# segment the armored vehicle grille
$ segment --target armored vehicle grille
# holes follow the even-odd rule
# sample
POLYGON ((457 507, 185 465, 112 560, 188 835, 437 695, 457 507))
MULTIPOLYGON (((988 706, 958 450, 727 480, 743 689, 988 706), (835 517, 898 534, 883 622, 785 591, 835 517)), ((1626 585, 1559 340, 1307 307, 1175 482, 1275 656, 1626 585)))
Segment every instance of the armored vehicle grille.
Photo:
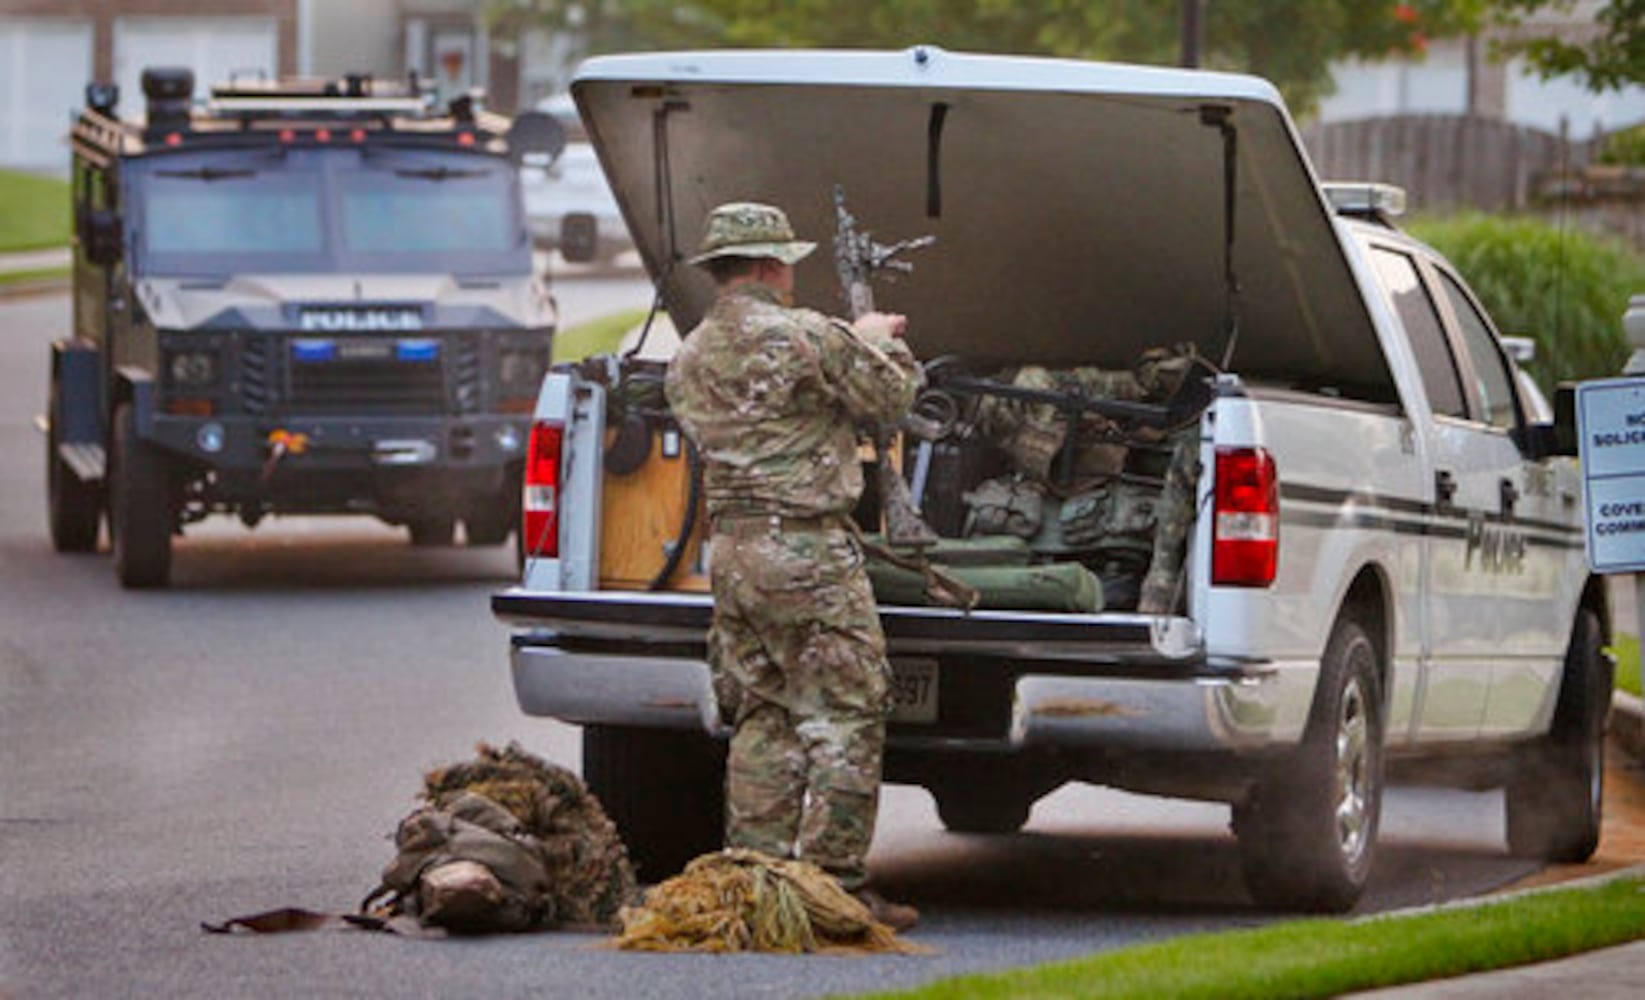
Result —
POLYGON ((241 395, 245 411, 249 414, 259 415, 268 412, 270 389, 270 368, 268 338, 254 335, 242 339, 240 374, 241 395))
POLYGON ((478 339, 472 336, 454 337, 450 343, 451 352, 448 361, 453 391, 454 411, 466 415, 480 410, 481 376, 482 365, 478 339))
POLYGON ((283 408, 290 412, 321 414, 426 414, 447 412, 447 400, 443 367, 438 351, 430 357, 399 358, 390 350, 386 356, 329 358, 317 361, 289 359, 288 388, 283 408))

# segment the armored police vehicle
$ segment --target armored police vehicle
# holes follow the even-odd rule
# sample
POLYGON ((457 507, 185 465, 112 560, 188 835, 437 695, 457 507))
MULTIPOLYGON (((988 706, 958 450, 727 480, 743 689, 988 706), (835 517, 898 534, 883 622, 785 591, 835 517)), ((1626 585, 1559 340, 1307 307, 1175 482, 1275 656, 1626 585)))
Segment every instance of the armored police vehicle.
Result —
MULTIPOLYGON (((1600 829, 1602 728, 1611 688, 1606 590, 1586 566, 1570 422, 1551 420, 1459 272, 1396 225, 1397 190, 1319 182, 1275 88, 1249 76, 914 49, 903 52, 712 52, 604 57, 585 64, 572 89, 675 325, 690 330, 715 295, 701 270, 683 266, 713 205, 748 198, 781 204, 807 240, 841 231, 836 184, 862 227, 891 238, 935 237, 879 295, 879 306, 909 316, 908 344, 928 363, 924 438, 905 434, 903 464, 911 496, 941 539, 924 556, 980 590, 973 608, 934 604, 918 574, 870 564, 894 672, 885 777, 927 787, 950 830, 1005 833, 1029 823, 1034 801, 1069 780, 1228 804, 1249 894, 1260 904, 1340 911, 1360 898, 1375 859, 1382 789, 1389 778, 1503 788, 1508 847, 1523 857, 1578 862, 1594 850, 1600 829), (1148 399, 1161 360, 1192 359, 1175 388, 1148 399), (1155 601, 1145 585, 1162 553, 1176 563, 1155 601)), ((693 457, 656 388, 660 363, 627 357, 550 373, 537 409, 525 494, 527 569, 521 585, 493 597, 493 612, 510 625, 514 685, 524 712, 584 725, 584 772, 652 878, 719 837, 724 732, 703 642, 712 610, 693 457)), ((797 265, 797 298, 816 309, 844 311, 826 250, 797 265)))
POLYGON ((549 359, 555 307, 533 268, 518 182, 518 159, 558 154, 564 135, 549 117, 532 113, 510 122, 466 96, 441 110, 414 83, 402 87, 363 77, 218 86, 198 104, 188 70, 150 69, 142 75, 146 115, 122 116, 116 87, 93 84, 73 131, 73 335, 52 345, 47 492, 52 538, 59 552, 94 551, 106 510, 116 574, 126 587, 164 587, 170 580, 173 538, 212 513, 233 514, 252 527, 269 515, 358 513, 406 527, 415 544, 450 544, 460 522, 470 544, 501 545, 514 530, 530 408, 549 359))

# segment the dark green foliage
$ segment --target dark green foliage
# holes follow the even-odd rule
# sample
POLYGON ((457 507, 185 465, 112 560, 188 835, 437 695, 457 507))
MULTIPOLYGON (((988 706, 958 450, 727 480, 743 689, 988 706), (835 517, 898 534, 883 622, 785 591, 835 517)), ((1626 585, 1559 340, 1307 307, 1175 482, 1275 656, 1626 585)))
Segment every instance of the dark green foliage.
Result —
POLYGON ((1645 167, 1645 124, 1610 134, 1606 139, 1597 161, 1603 164, 1620 166, 1645 167))
POLYGON ((1536 357, 1529 369, 1546 391, 1561 381, 1618 375, 1630 353, 1620 322, 1631 295, 1645 293, 1645 259, 1621 244, 1574 227, 1526 218, 1467 214, 1454 217, 1413 221, 1409 229, 1449 258, 1479 297, 1503 336, 1529 336, 1537 342, 1536 357))

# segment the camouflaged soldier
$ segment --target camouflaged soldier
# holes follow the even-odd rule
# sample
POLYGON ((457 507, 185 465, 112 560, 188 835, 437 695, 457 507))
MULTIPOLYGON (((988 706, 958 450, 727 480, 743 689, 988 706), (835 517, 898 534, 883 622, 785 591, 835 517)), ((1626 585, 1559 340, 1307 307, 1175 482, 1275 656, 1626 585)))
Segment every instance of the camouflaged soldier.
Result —
POLYGON ((923 381, 918 364, 901 339, 904 317, 872 312, 851 325, 791 305, 795 264, 814 250, 816 244, 797 240, 783 211, 756 203, 730 203, 712 210, 696 263, 715 279, 718 297, 669 365, 665 389, 674 414, 703 456, 705 500, 714 531, 709 556, 715 611, 707 643, 717 697, 734 729, 727 762, 727 845, 814 862, 861 896, 881 921, 903 930, 918 917, 913 908, 888 903, 864 889, 867 854, 877 810, 890 686, 885 644, 860 542, 849 519, 863 486, 856 428, 860 423, 894 423, 909 409, 923 381))

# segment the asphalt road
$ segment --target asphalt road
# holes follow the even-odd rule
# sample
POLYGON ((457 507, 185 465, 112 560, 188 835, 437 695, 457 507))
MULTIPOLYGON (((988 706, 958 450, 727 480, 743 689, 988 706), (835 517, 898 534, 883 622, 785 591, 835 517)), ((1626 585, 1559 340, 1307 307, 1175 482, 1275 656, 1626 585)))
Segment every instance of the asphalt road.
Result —
MULTIPOLYGON (((800 997, 916 984, 960 972, 1026 964, 1195 931, 1267 922, 1242 893, 1226 808, 1069 787, 1040 803, 1024 836, 966 837, 943 833, 927 796, 917 789, 889 789, 871 867, 890 894, 922 906, 916 940, 935 949, 929 956, 866 959, 633 955, 601 949, 599 936, 562 934, 430 943, 348 931, 269 937, 205 935, 199 924, 285 905, 349 911, 393 854, 388 836, 412 806, 422 770, 465 757, 476 740, 514 740, 569 767, 579 763, 575 729, 519 715, 509 686, 504 630, 489 617, 488 594, 509 582, 513 559, 506 550, 411 549, 400 532, 360 519, 282 519, 250 531, 225 518, 203 524, 178 544, 173 588, 152 594, 121 591, 104 555, 64 557, 50 551, 43 500, 43 439, 33 422, 45 405, 48 342, 68 327, 66 295, 0 300, 0 997, 169 996, 358 996, 800 997)), ((1401 790, 1388 801, 1383 857, 1363 912, 1456 898, 1507 883, 1532 869, 1505 856, 1499 795, 1401 790)), ((648 298, 636 280, 563 281, 557 293, 569 323, 648 298)))

